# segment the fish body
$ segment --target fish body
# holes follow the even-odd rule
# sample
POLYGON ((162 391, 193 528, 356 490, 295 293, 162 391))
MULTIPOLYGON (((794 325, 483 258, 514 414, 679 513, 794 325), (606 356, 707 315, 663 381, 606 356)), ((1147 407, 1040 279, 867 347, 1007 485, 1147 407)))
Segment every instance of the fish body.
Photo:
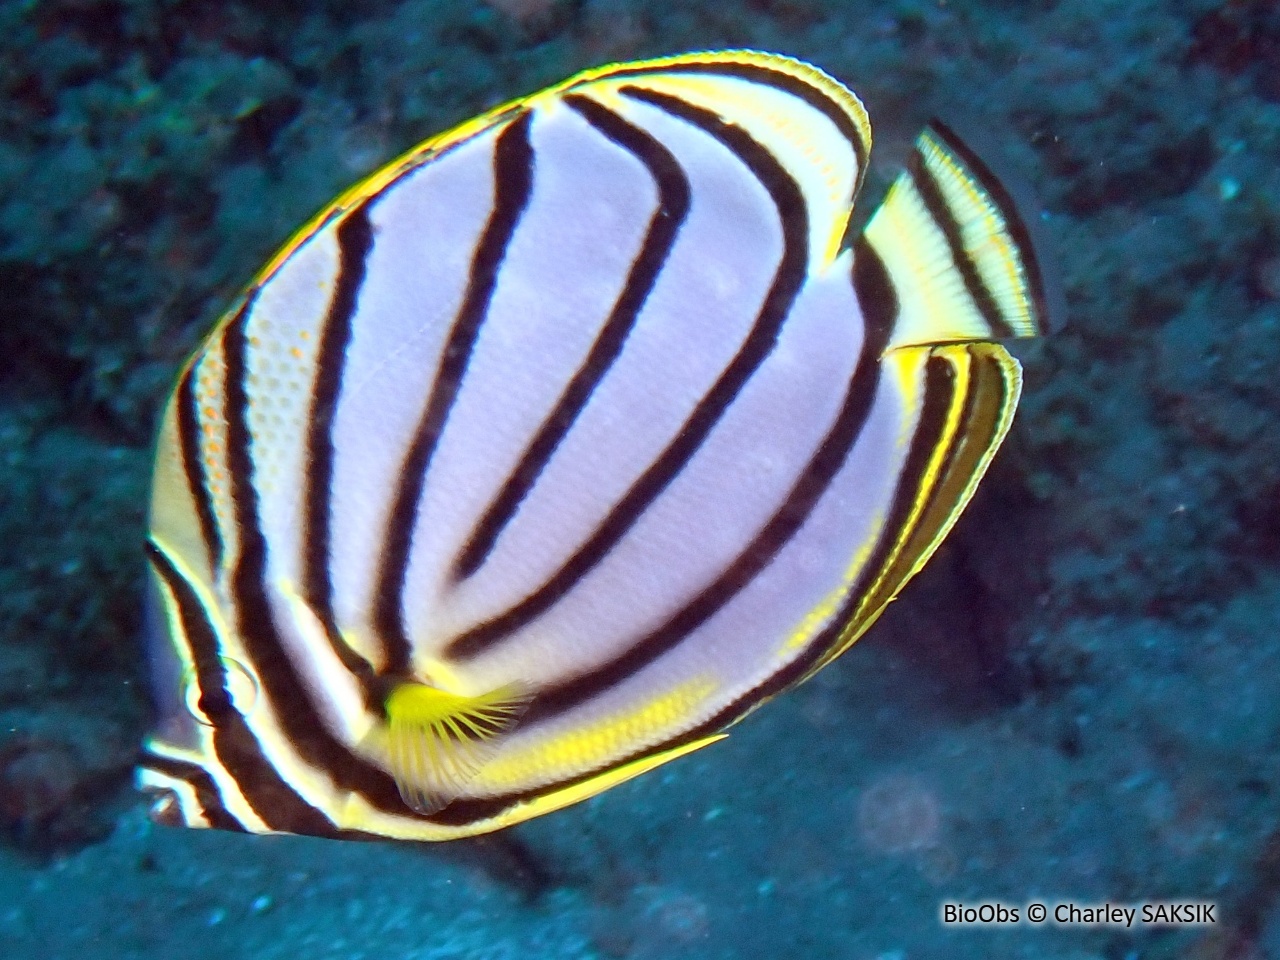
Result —
POLYGON ((938 123, 923 133, 904 173, 859 237, 846 234, 872 141, 859 99, 819 69, 782 56, 735 50, 601 67, 501 107, 424 144, 334 201, 269 263, 184 367, 161 420, 147 551, 159 624, 152 654, 161 715, 137 773, 161 821, 256 832, 437 840, 486 832, 560 808, 706 745, 760 704, 809 676, 853 644, 930 555, 960 514, 1008 428, 1020 390, 1019 366, 996 339, 1038 335, 1044 325, 1042 279, 1024 227, 1001 185, 956 135, 938 123))

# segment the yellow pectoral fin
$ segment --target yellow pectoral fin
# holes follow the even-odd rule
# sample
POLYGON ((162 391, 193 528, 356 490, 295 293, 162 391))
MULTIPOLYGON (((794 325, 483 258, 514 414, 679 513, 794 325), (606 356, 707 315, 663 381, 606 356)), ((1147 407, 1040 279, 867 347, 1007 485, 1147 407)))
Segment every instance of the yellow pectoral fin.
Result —
POLYGON ((478 696, 459 695, 421 684, 407 683, 396 687, 385 702, 387 722, 383 747, 390 771, 406 803, 421 814, 436 812, 457 798, 486 760, 498 738, 512 729, 529 703, 529 694, 521 685, 511 684, 478 696))

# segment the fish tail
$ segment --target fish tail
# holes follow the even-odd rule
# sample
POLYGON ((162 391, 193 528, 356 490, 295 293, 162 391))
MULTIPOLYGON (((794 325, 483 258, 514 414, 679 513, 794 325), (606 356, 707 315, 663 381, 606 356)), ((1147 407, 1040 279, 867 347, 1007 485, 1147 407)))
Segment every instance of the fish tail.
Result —
POLYGON ((1044 280, 1028 228, 1008 189, 967 144, 941 121, 934 120, 919 137, 905 168, 866 227, 854 250, 860 273, 878 277, 881 297, 895 296, 895 325, 889 348, 1038 336, 1050 325, 1044 280))
POLYGON ((443 808, 457 796, 483 765, 500 737, 511 731, 527 707, 531 696, 521 684, 509 684, 480 695, 461 695, 419 683, 404 683, 395 688, 384 703, 387 720, 383 750, 387 764, 405 802, 418 813, 428 814, 443 808))

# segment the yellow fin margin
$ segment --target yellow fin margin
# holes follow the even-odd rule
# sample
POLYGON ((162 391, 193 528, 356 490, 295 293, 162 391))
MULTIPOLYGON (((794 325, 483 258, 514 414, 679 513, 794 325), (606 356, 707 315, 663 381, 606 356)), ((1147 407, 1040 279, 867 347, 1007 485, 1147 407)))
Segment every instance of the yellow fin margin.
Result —
POLYGON ((845 113, 856 130, 864 152, 869 153, 872 140, 871 125, 861 100, 846 86, 816 66, 788 56, 746 49, 693 52, 632 62, 617 63, 586 70, 547 90, 526 100, 534 101, 543 96, 557 96, 567 89, 622 75, 632 75, 644 72, 680 72, 681 68, 714 65, 736 65, 760 68, 784 75, 802 83, 828 99, 845 113))
MULTIPOLYGON (((425 140, 403 153, 339 195, 292 235, 260 271, 215 328, 219 329, 229 323, 249 295, 265 284, 297 249, 326 225, 374 197, 405 174, 444 151, 513 120, 529 109, 536 108, 577 88, 625 74, 668 71, 678 72, 680 68, 719 64, 761 67, 782 74, 807 86, 836 105, 857 132, 862 158, 857 174, 856 196, 866 172, 865 158, 871 147, 871 126, 864 106, 852 91, 816 66, 782 55, 742 49, 736 50, 696 52, 615 64, 588 69, 543 90, 508 100, 473 118, 425 140)), ((835 240, 824 250, 827 262, 835 257, 835 240)))
POLYGON ((592 797, 678 758, 694 752, 712 743, 727 738, 728 733, 716 733, 606 770, 596 776, 520 803, 489 820, 478 822, 466 830, 466 834, 486 833, 567 807, 592 797))
POLYGON ((902 531, 871 580, 863 599, 838 639, 802 678, 802 682, 843 653, 864 634, 938 548, 969 502, 1010 427, 1021 391, 1021 369, 1018 361, 997 343, 975 343, 897 350, 886 360, 911 367, 928 357, 946 360, 955 370, 955 385, 939 442, 923 475, 919 478, 911 510, 902 531))
MULTIPOLYGON (((795 181, 806 200, 810 222, 810 270, 828 269, 838 256, 850 213, 865 177, 872 138, 867 112, 856 94, 814 65, 780 55, 746 50, 731 50, 688 54, 633 63, 615 64, 586 72, 568 82, 575 92, 591 93, 616 110, 619 89, 632 85, 673 96, 717 115, 730 126, 740 128, 769 151, 795 181)), ((565 91, 553 87, 545 96, 556 96, 565 91)))

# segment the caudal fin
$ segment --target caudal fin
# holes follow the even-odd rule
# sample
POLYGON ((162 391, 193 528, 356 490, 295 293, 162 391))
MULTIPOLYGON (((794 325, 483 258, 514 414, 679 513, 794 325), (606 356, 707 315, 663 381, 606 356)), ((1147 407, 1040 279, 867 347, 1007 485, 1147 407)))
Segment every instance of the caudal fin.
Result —
POLYGON ((1037 336, 1050 327, 1045 285, 1030 233, 1007 189, 982 160, 947 125, 935 120, 920 136, 906 167, 868 224, 854 254, 867 258, 868 246, 883 267, 874 272, 888 282, 896 299, 893 334, 888 347, 895 347, 1037 336))

